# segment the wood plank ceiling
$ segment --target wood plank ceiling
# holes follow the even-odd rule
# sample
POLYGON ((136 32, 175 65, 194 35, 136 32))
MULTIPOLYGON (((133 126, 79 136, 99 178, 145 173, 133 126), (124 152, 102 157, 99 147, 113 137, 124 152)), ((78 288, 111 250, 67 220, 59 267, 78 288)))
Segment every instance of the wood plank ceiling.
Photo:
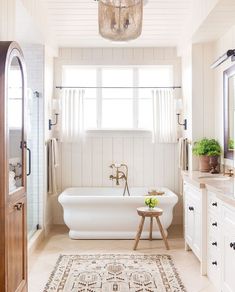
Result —
POLYGON ((45 2, 48 12, 49 24, 54 36, 56 43, 61 47, 111 47, 119 45, 122 47, 125 46, 137 47, 168 46, 177 46, 179 43, 185 26, 187 26, 192 14, 192 0, 148 0, 144 7, 143 30, 141 37, 136 40, 130 42, 117 44, 103 39, 98 32, 98 3, 93 0, 40 0, 45 2))

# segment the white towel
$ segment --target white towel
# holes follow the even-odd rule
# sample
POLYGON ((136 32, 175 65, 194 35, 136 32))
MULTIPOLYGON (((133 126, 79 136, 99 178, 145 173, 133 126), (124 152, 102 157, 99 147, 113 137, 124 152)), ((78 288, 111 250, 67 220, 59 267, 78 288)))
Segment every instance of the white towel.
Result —
POLYGON ((179 138, 178 150, 179 160, 179 168, 182 170, 187 170, 188 168, 188 145, 187 138, 179 138))
POLYGON ((57 184, 56 173, 56 169, 59 165, 58 148, 57 142, 56 139, 53 138, 48 141, 48 193, 53 194, 57 194, 57 184))

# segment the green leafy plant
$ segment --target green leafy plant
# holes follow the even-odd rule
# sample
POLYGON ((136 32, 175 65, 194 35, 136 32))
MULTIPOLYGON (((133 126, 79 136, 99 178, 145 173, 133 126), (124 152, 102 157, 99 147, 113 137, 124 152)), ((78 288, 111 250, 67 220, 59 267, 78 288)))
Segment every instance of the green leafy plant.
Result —
POLYGON ((193 150, 193 154, 197 156, 204 156, 202 155, 209 156, 220 156, 221 154, 221 147, 219 143, 219 142, 214 139, 210 139, 204 138, 200 140, 195 142, 194 145, 193 150))
POLYGON ((234 149, 234 140, 232 139, 230 139, 228 143, 228 148, 232 150, 234 149))
POLYGON ((145 205, 146 205, 150 208, 154 208, 158 203, 158 199, 154 197, 150 198, 148 196, 145 200, 145 205))

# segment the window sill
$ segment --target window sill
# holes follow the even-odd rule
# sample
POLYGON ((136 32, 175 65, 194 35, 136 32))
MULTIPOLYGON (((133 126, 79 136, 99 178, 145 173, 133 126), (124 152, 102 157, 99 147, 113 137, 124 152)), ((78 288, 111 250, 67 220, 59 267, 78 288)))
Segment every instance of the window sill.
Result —
POLYGON ((150 130, 142 129, 87 129, 85 132, 86 135, 93 136, 144 136, 151 137, 152 133, 150 130))

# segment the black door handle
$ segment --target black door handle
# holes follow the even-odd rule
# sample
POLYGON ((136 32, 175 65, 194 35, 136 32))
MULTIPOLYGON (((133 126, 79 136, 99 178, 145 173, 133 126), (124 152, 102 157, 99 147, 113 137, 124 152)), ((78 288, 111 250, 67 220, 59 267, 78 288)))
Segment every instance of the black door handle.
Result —
POLYGON ((28 163, 29 166, 27 176, 31 175, 31 152, 30 148, 26 147, 26 148, 28 152, 29 156, 28 160, 29 158, 29 165, 28 163))
POLYGON ((191 211, 195 210, 194 209, 194 207, 190 206, 188 209, 191 211))
POLYGON ((31 149, 27 147, 27 142, 24 142, 24 146, 25 148, 28 152, 28 162, 29 160, 28 167, 28 171, 27 176, 31 175, 31 149))

